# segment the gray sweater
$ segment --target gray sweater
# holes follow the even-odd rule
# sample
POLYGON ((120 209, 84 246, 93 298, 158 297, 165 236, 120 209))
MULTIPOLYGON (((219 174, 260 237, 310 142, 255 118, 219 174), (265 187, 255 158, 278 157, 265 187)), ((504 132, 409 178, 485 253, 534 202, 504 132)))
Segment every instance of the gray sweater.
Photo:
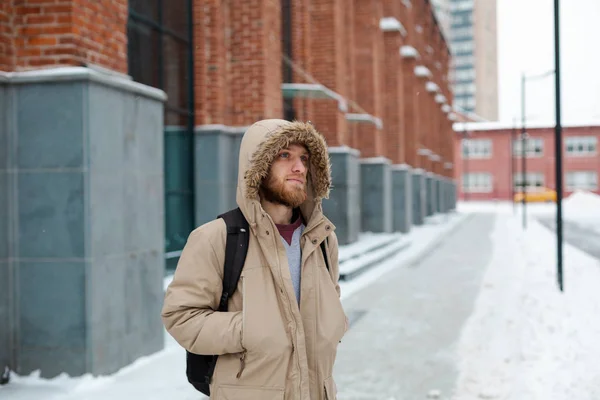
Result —
POLYGON ((286 240, 281 236, 281 240, 286 250, 290 272, 290 273, 298 303, 300 302, 301 268, 301 260, 302 256, 301 253, 300 238, 305 228, 305 224, 301 224, 294 232, 292 237, 291 244, 288 244, 286 240))

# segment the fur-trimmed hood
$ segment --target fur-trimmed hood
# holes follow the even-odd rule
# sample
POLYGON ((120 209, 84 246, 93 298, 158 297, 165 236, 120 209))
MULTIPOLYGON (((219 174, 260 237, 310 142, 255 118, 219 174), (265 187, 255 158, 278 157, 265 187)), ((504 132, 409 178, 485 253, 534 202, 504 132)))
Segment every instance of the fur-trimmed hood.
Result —
POLYGON ((298 122, 293 122, 277 119, 269 119, 254 123, 245 133, 241 143, 239 161, 237 198, 237 202, 248 219, 248 207, 250 202, 259 201, 259 188, 262 181, 268 175, 270 167, 280 150, 294 143, 304 144, 310 153, 310 160, 307 187, 307 199, 301 207, 306 218, 310 217, 315 206, 320 208, 321 200, 328 197, 331 184, 331 169, 327 146, 324 138, 310 123, 298 122))

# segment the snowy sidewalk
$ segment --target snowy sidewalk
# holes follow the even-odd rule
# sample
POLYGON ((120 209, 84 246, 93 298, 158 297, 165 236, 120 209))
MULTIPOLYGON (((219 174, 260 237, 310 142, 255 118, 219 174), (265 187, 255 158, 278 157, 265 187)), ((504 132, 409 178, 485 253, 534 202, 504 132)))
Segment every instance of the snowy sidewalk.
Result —
POLYGON ((489 234, 493 227, 495 216, 489 215, 474 215, 439 243, 435 250, 421 255, 410 264, 397 260, 394 269, 381 279, 345 300, 344 304, 352 324, 341 344, 336 362, 335 374, 340 400, 381 400, 424 399, 429 395, 440 394, 444 399, 452 393, 458 374, 457 360, 455 354, 462 327, 472 312, 479 290, 481 280, 492 255, 492 245, 489 234))
POLYGON ((565 243, 564 252, 564 278, 565 290, 562 294, 557 288, 555 234, 530 217, 526 232, 521 229, 519 217, 500 216, 492 237, 494 244, 494 254, 483 281, 476 307, 463 332, 458 350, 461 366, 455 399, 466 400, 494 399, 515 400, 543 399, 548 400, 596 400, 600 399, 600 296, 600 261, 565 243))
MULTIPOLYGON (((156 400, 172 399, 185 400, 204 398, 187 383, 185 376, 185 353, 171 337, 165 333, 165 349, 159 353, 140 359, 133 364, 108 377, 92 377, 88 376, 73 378, 62 376, 52 379, 40 379, 35 375, 24 377, 15 376, 9 385, 0 387, 0 399, 5 400, 128 400, 133 399, 156 400)), ((411 245, 388 260, 372 268, 348 282, 341 282, 343 302, 363 288, 369 286, 391 271, 401 266, 409 266, 417 261, 424 253, 433 251, 438 242, 445 239, 467 217, 463 214, 455 213, 447 215, 437 215, 428 219, 425 225, 413 228, 409 235, 404 235, 403 240, 410 240, 411 245)), ((340 256, 350 260, 351 256, 362 253, 364 249, 379 241, 390 239, 384 235, 378 239, 377 235, 365 234, 363 242, 341 248, 340 256)))

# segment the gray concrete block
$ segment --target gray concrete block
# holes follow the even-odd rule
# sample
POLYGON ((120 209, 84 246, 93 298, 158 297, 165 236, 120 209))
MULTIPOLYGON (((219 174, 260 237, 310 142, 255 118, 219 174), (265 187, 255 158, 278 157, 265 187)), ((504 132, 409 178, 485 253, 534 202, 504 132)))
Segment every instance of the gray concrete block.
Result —
POLYGON ((402 164, 404 165, 392 165, 392 187, 393 193, 392 197, 393 209, 393 230, 398 232, 407 233, 409 232, 412 225, 412 213, 411 170, 410 166, 402 164))
POLYGON ((413 225, 419 226, 423 224, 425 219, 426 211, 426 195, 425 180, 424 171, 421 169, 416 169, 412 171, 412 215, 413 225))
POLYGON ((361 222, 362 230, 366 232, 391 232, 393 223, 392 216, 392 189, 391 168, 390 161, 381 157, 380 158, 360 159, 361 183, 361 222))
POLYGON ((13 327, 12 316, 12 295, 11 278, 12 262, 9 262, 9 242, 12 242, 9 233, 9 228, 11 225, 12 216, 9 210, 9 194, 13 193, 12 189, 9 190, 9 176, 8 172, 9 160, 9 132, 10 124, 9 119, 12 115, 12 108, 9 99, 9 88, 2 82, 0 82, 0 368, 10 364, 13 352, 9 327, 13 327))
POLYGON ((9 176, 6 170, 0 170, 0 262, 8 260, 9 254, 9 194, 12 190, 9 192, 9 176))
POLYGON ((345 245, 356 241, 361 228, 360 182, 360 168, 359 159, 360 153, 356 150, 346 147, 337 147, 328 149, 332 167, 332 188, 328 199, 323 200, 323 210, 325 215, 333 222, 336 227, 336 233, 340 245, 345 245))
POLYGON ((9 119, 12 115, 10 106, 9 91, 6 85, 0 82, 0 171, 4 170, 8 168, 8 158, 9 150, 8 152, 9 142, 9 119))
POLYGON ((78 348, 70 347, 35 348, 31 347, 24 347, 19 350, 18 361, 18 369, 19 373, 29 373, 37 370, 41 371, 41 377, 53 378, 62 373, 66 373, 70 376, 76 376, 87 370, 87 352, 85 347, 78 348))
POLYGON ((18 239, 18 247, 16 256, 22 258, 85 258, 84 181, 84 176, 82 172, 32 172, 18 174, 18 239))
POLYGON ((125 144, 135 140, 135 128, 134 123, 126 113, 133 112, 132 108, 125 109, 125 98, 120 93, 116 95, 113 89, 99 85, 86 86, 89 102, 89 108, 92 112, 87 115, 89 134, 84 135, 89 144, 89 168, 97 174, 110 174, 115 175, 120 174, 127 168, 131 168, 131 165, 125 166, 124 161, 126 157, 125 151, 131 147, 125 144))
POLYGON ((437 192, 438 198, 438 212, 442 213, 446 213, 445 194, 445 177, 442 176, 438 176, 437 183, 438 188, 437 192))
MULTIPOLYGON (((160 320, 164 258, 163 96, 156 91, 146 91, 139 85, 107 76, 95 80, 82 73, 73 78, 62 76, 59 81, 50 75, 12 86, 17 98, 16 123, 9 126, 8 140, 18 137, 17 162, 10 162, 17 183, 9 186, 9 199, 15 198, 14 212, 8 207, 15 237, 8 240, 16 243, 12 256, 16 267, 11 277, 11 264, 0 259, 0 280, 7 274, 14 284, 9 293, 18 293, 9 299, 8 313, 16 316, 5 325, 6 301, 0 297, 0 325, 9 327, 18 346, 7 351, 14 356, 10 366, 23 374, 39 369, 45 378, 64 372, 74 376, 86 373, 113 373, 138 357, 156 352, 163 347, 163 330, 160 320)), ((0 346, 7 340, 0 334, 0 346)))
POLYGON ((224 130, 200 130, 196 132, 195 149, 195 167, 196 177, 195 181, 196 199, 196 226, 201 225, 214 219, 220 214, 233 208, 237 207, 236 196, 239 153, 239 147, 241 143, 240 132, 232 132, 224 130))
POLYGON ((8 328, 13 326, 12 319, 12 293, 10 269, 9 270, 10 265, 7 259, 0 259, 0 369, 7 365, 11 364, 12 353, 11 340, 11 330, 8 328))
POLYGON ((71 262, 59 261, 53 262, 35 261, 27 262, 21 261, 18 265, 20 328, 21 333, 19 341, 20 346, 24 348, 84 348, 86 344, 86 304, 83 300, 86 296, 85 276, 86 272, 85 262, 71 262))
POLYGON ((84 161, 83 154, 84 108, 84 85, 77 82, 67 82, 63 83, 41 83, 19 86, 17 91, 16 108, 16 113, 18 132, 17 152, 18 156, 18 167, 26 169, 55 168, 82 168, 84 161))

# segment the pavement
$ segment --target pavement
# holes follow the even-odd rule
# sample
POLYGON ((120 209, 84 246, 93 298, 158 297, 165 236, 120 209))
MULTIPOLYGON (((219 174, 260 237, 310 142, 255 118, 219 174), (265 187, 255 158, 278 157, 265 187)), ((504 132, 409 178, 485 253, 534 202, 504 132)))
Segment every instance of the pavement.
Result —
POLYGON ((413 264, 403 265, 344 300, 344 306, 352 323, 339 348, 334 375, 337 383, 339 400, 394 400, 435 398, 450 399, 458 377, 456 349, 462 328, 472 311, 479 291, 484 272, 492 257, 492 242, 488 235, 492 232, 496 216, 490 214, 470 214, 450 235, 446 235, 434 250, 422 254, 413 264))
MULTIPOLYGON (((563 220, 563 238, 565 242, 579 249, 595 258, 600 259, 600 233, 596 230, 583 226, 573 221, 563 220)), ((556 231, 556 221, 554 217, 538 217, 538 219, 544 226, 553 231, 556 231)))

